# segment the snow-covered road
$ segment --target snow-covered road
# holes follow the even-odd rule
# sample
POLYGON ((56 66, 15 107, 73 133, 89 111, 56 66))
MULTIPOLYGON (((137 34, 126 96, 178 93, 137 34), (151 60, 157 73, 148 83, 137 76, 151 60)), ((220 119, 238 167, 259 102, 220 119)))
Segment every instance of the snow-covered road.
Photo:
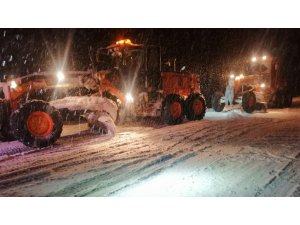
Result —
POLYGON ((300 98, 296 98, 291 109, 271 109, 266 113, 255 113, 250 115, 237 110, 219 113, 208 111, 204 119, 200 121, 186 122, 182 124, 173 126, 167 126, 160 124, 139 123, 117 127, 117 133, 115 137, 101 136, 84 131, 79 135, 71 132, 87 129, 84 124, 64 127, 64 135, 54 147, 39 150, 26 147, 16 141, 8 143, 0 143, 0 196, 300 196, 300 98))

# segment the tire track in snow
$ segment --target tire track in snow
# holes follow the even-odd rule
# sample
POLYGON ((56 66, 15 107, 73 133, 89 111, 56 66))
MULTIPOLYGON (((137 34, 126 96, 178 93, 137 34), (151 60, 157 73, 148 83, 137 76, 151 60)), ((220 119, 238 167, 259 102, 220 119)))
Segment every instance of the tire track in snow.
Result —
POLYGON ((299 186, 300 188, 300 175, 299 177, 300 169, 300 162, 292 160, 288 162, 284 168, 275 175, 273 179, 272 179, 258 192, 257 192, 255 196, 291 196, 300 197, 299 186))
MULTIPOLYGON (((146 135, 142 134, 134 140, 128 138, 124 140, 120 140, 116 137, 117 140, 109 140, 99 145, 95 139, 95 136, 78 137, 72 137, 73 143, 68 145, 70 138, 66 138, 61 141, 58 146, 53 149, 46 149, 45 152, 38 151, 29 155, 36 155, 41 158, 46 157, 55 157, 41 162, 35 167, 32 166, 32 157, 28 157, 27 162, 28 167, 25 167, 23 172, 14 171, 10 176, 0 178, 0 180, 7 183, 6 187, 8 189, 17 185, 23 185, 25 182, 17 182, 30 173, 33 176, 41 171, 55 171, 72 170, 75 166, 97 163, 101 165, 87 170, 92 173, 107 170, 107 173, 101 176, 98 174, 101 178, 109 177, 112 171, 117 174, 121 171, 125 170, 130 171, 135 168, 138 170, 137 176, 141 178, 139 174, 146 170, 150 170, 148 174, 155 174, 164 169, 161 167, 157 168, 157 164, 154 164, 143 170, 139 170, 146 164, 154 161, 161 157, 167 157, 180 149, 199 148, 204 144, 208 142, 213 143, 225 143, 229 141, 225 139, 221 140, 222 136, 230 135, 233 137, 241 134, 241 138, 257 126, 264 126, 269 123, 271 119, 259 119, 254 121, 242 118, 235 122, 229 121, 202 121, 192 122, 171 127, 164 127, 157 129, 150 129, 145 132, 146 135), (245 132, 241 133, 241 125, 246 124, 249 129, 245 132), (147 145, 152 145, 148 151, 140 151, 147 145), (166 131, 176 133, 173 135, 166 135, 166 131), (161 140, 158 143, 152 140, 161 140), (180 132, 175 132, 180 127, 180 132), (113 158, 117 156, 122 156, 119 158, 113 158), (173 142, 179 138, 181 140, 173 142), (15 182, 10 181, 15 178, 15 182), (102 159, 106 157, 107 161, 102 159), (196 127, 199 123, 200 127, 196 127), (62 156, 63 160, 59 160, 62 156), (74 147, 77 143, 79 145, 74 147)), ((180 156, 184 157, 192 153, 186 150, 179 150, 183 151, 180 156)), ((98 177, 90 179, 96 182, 98 177)), ((80 182, 73 186, 76 190, 76 185, 80 186, 80 182)), ((125 182, 121 173, 120 179, 125 182)), ((103 187, 108 188, 109 184, 103 187)), ((51 172, 48 176, 53 176, 51 172)))
MULTIPOLYGON (((183 140, 185 140, 189 138, 199 132, 198 131, 197 129, 196 132, 193 133, 189 135, 184 137, 183 140)), ((181 141, 180 141, 176 143, 172 146, 171 146, 172 148, 181 143, 181 141)), ((153 164, 153 162, 149 165, 156 165, 157 160, 155 160, 153 164)), ((153 171, 152 174, 157 174, 157 171, 153 171)), ((165 155, 167 156, 161 156, 164 157, 169 158, 169 155, 165 155)), ((160 169, 157 170, 160 171, 161 171, 161 167, 160 169)), ((161 159, 160 159, 157 161, 161 161, 161 159)), ((167 152, 169 152, 168 150, 167 152)), ((141 172, 140 170, 139 172, 141 172)))
MULTIPOLYGON (((189 136, 191 136, 198 132, 199 132, 199 130, 195 131, 197 132, 192 133, 192 135, 186 136, 183 137, 183 140, 189 138, 189 136)), ((35 168, 29 168, 28 170, 40 169, 39 168, 39 167, 35 168)), ((78 161, 76 162, 74 162, 69 165, 74 165, 78 163, 78 161)), ((174 147, 176 144, 176 143, 172 146, 170 147, 174 147)), ((88 162, 85 160, 81 161, 84 162, 88 162)), ((64 160, 64 162, 67 161, 69 160, 64 160)), ((203 128, 199 129, 201 130, 203 128)), ((50 166, 52 165, 51 163, 50 166)), ((206 126, 205 128, 207 128, 206 126)), ((55 168, 54 169, 55 171, 55 168)))

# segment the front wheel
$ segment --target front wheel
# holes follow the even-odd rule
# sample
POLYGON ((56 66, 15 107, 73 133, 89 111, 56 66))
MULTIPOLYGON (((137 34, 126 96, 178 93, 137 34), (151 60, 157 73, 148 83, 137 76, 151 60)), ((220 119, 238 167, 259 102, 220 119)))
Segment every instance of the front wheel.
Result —
POLYGON ((184 114, 183 106, 183 102, 182 98, 178 95, 171 95, 167 96, 163 104, 163 109, 162 113, 163 121, 168 124, 171 125, 182 123, 184 114))
POLYGON ((203 119, 204 116, 206 111, 206 104, 205 100, 203 96, 199 94, 195 94, 188 97, 185 102, 185 113, 188 120, 199 120, 203 119))
POLYGON ((58 110, 53 107, 48 103, 40 100, 34 100, 24 104, 17 113, 14 113, 10 122, 15 138, 22 142, 24 144, 31 147, 46 147, 54 144, 56 140, 60 137, 62 130, 63 125, 63 121, 61 116, 58 110))
POLYGON ((224 107, 225 107, 225 103, 221 103, 221 99, 224 95, 224 94, 220 92, 217 92, 213 95, 212 100, 212 109, 213 107, 214 111, 219 112, 223 111, 224 107))
POLYGON ((255 94, 251 91, 246 93, 242 96, 242 107, 244 111, 248 113, 252 113, 255 109, 256 103, 256 98, 255 94))

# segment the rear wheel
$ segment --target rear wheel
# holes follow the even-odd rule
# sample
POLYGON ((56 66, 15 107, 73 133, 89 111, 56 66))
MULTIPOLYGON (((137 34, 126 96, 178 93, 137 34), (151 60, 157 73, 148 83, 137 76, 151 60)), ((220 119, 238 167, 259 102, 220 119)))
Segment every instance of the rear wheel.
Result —
POLYGON ((213 95, 212 100, 212 107, 216 112, 220 112, 223 111, 224 107, 225 107, 225 103, 221 103, 221 99, 224 95, 224 94, 220 92, 217 92, 213 95))
POLYGON ((162 113, 163 121, 168 124, 171 125, 182 123, 184 114, 183 106, 183 102, 182 98, 178 95, 170 95, 168 96, 167 96, 163 104, 163 109, 162 113))
POLYGON ((18 112, 13 114, 11 121, 11 126, 13 130, 14 136, 20 141, 26 145, 32 147, 44 147, 49 146, 54 144, 56 140, 60 137, 62 131, 63 121, 61 116, 58 110, 51 106, 46 102, 38 100, 33 100, 23 105, 18 112))
POLYGON ((251 91, 246 93, 245 93, 242 98, 242 107, 244 111, 248 113, 252 113, 255 109, 256 103, 256 99, 255 94, 251 91))
POLYGON ((206 103, 204 97, 199 94, 194 94, 196 95, 191 95, 186 99, 185 104, 185 113, 188 120, 199 120, 203 119, 204 116, 206 111, 206 103))

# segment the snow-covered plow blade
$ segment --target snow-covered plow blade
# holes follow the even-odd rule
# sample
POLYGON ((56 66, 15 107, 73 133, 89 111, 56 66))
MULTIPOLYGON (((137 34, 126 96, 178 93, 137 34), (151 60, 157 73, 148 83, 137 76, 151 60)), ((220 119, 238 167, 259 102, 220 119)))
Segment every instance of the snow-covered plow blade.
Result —
POLYGON ((94 130, 98 130, 111 135, 114 135, 116 130, 114 122, 115 122, 117 118, 118 108, 115 102, 107 98, 99 96, 72 96, 48 102, 57 109, 66 109, 66 108, 70 111, 75 111, 84 110, 84 114, 81 115, 86 119, 90 128, 94 130))

